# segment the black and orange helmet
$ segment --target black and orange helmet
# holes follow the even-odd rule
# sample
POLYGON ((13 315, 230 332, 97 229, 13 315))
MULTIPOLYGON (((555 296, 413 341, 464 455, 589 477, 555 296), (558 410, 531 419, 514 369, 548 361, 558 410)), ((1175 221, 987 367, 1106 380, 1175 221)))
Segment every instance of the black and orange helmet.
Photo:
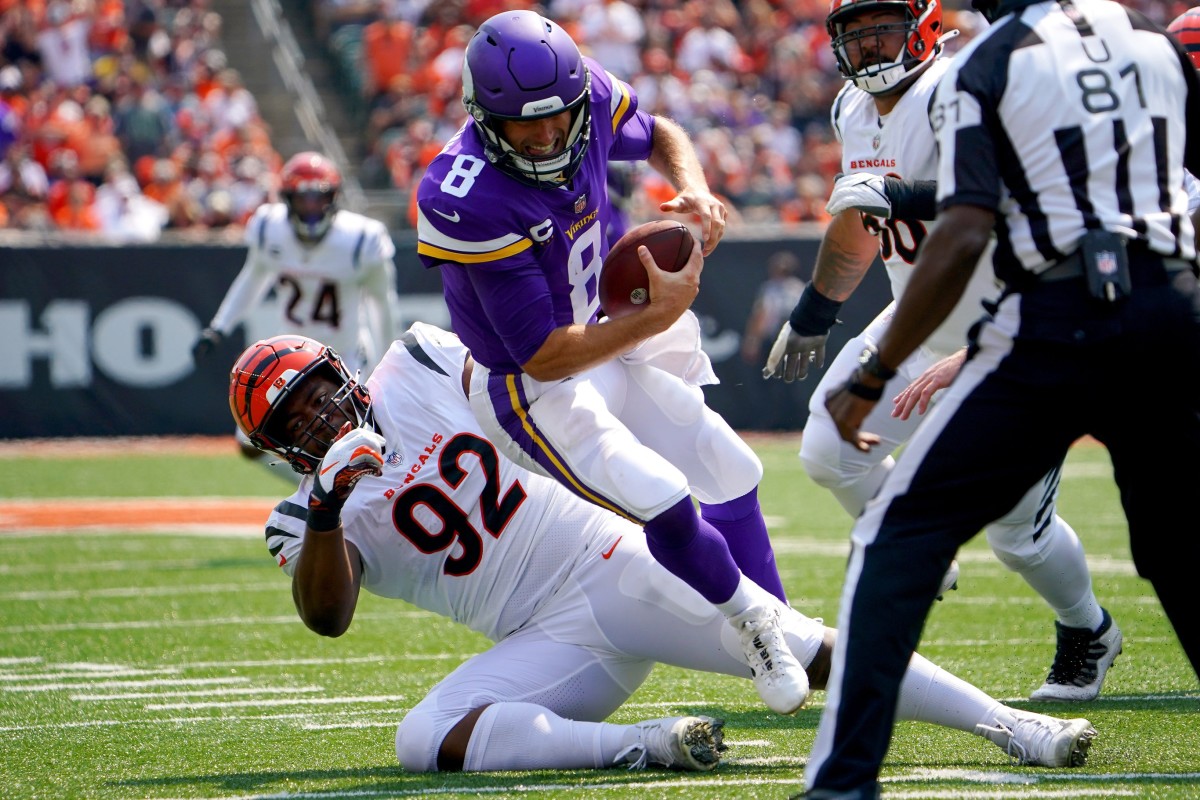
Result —
POLYGON ((1200 6, 1188 10, 1171 22, 1167 29, 1182 46, 1196 68, 1200 70, 1200 6))
POLYGON ((308 474, 314 471, 345 419, 362 426, 370 418, 370 398, 366 389, 349 373, 337 352, 310 338, 297 335, 281 335, 257 342, 244 351, 231 370, 229 399, 231 411, 240 429, 257 448, 280 455, 299 473, 308 474), (338 387, 325 401, 320 411, 304 424, 289 429, 282 417, 276 419, 278 408, 313 374, 324 374, 338 387))

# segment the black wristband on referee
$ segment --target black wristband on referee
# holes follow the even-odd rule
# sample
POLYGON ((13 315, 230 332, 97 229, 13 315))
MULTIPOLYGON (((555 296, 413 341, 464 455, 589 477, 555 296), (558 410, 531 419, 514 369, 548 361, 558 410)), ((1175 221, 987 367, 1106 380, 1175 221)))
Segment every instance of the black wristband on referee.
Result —
POLYGON ((837 321, 836 316, 843 304, 825 297, 810 282, 805 288, 790 316, 789 323, 795 332, 804 336, 817 336, 827 334, 837 321))
POLYGON ((307 527, 315 532, 329 532, 341 526, 340 508, 331 508, 325 505, 309 503, 306 521, 307 527))

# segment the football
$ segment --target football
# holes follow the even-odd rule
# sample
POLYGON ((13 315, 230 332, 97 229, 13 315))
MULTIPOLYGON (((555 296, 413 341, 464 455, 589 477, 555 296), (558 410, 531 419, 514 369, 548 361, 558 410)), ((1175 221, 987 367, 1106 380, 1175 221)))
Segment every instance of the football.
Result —
POLYGON ((691 253, 694 243, 693 235, 682 223, 670 220, 657 220, 630 229, 612 247, 605 258, 600 272, 598 292, 601 307, 607 316, 614 318, 624 317, 645 307, 650 302, 648 275, 637 253, 638 246, 646 245, 660 269, 672 272, 682 269, 691 253))

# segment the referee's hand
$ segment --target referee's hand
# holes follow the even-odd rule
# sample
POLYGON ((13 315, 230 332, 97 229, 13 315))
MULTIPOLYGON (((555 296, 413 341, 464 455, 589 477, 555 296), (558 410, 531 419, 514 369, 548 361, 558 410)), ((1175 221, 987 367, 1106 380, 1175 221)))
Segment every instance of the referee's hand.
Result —
POLYGON ((871 390, 878 388, 881 392, 884 382, 856 370, 849 380, 827 394, 825 405, 837 428, 840 437, 862 452, 867 452, 882 441, 877 434, 862 432, 860 428, 864 420, 877 404, 878 399, 867 399, 855 393, 851 388, 871 390))

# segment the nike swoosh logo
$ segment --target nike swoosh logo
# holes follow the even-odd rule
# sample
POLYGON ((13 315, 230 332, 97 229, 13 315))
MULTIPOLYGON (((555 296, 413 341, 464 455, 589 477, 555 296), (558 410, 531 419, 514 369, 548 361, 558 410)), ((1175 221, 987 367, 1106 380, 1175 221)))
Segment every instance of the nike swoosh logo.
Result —
POLYGON ((449 221, 453 223, 456 223, 460 221, 460 217, 457 210, 451 215, 440 211, 436 209, 432 209, 435 213, 449 221))
POLYGON ((606 560, 610 559, 619 543, 623 537, 619 537, 613 544, 606 552, 602 553, 602 558, 606 560))
POLYGON ((335 461, 325 468, 320 470, 319 475, 323 475, 335 467, 336 467, 339 462, 335 461))

